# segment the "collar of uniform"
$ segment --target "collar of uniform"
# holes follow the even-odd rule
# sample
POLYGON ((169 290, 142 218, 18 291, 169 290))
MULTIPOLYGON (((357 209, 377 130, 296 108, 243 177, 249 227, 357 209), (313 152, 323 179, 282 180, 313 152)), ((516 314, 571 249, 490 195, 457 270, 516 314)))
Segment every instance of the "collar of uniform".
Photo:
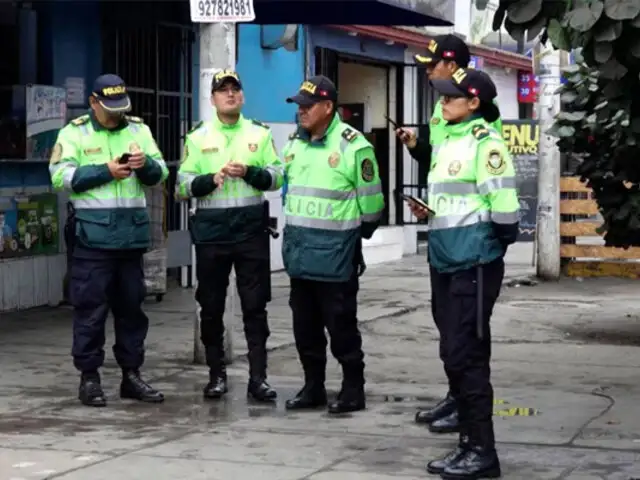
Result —
POLYGON ((324 145, 326 138, 341 121, 337 112, 328 126, 322 137, 314 141, 310 141, 310 132, 298 126, 297 136, 308 143, 320 145, 324 145))
POLYGON ((228 131, 237 129, 243 124, 244 118, 241 113, 237 122, 233 124, 228 124, 221 121, 217 115, 214 115, 212 120, 214 128, 218 130, 220 129, 224 130, 228 130, 228 131))
POLYGON ((128 126, 128 122, 124 116, 120 123, 116 127, 112 128, 107 128, 100 124, 96 118, 93 109, 89 111, 90 120, 95 131, 113 131, 111 132, 122 130, 128 126))
POLYGON ((473 115, 463 121, 458 123, 447 123, 447 130, 450 135, 459 136, 463 136, 468 134, 474 126, 480 124, 484 124, 485 122, 481 116, 477 115, 473 115))

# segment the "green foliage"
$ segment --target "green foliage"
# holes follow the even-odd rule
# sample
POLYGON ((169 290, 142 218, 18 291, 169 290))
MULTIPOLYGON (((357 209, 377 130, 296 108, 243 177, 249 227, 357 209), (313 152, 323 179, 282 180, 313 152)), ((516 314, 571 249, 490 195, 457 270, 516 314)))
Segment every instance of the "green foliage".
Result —
MULTIPOLYGON (((510 35, 517 40, 531 40, 542 33, 541 41, 550 41, 555 48, 569 51, 576 50, 576 64, 566 68, 563 73, 568 82, 559 89, 563 107, 549 133, 557 137, 559 149, 571 159, 579 162, 576 172, 593 190, 605 222, 603 228, 607 245, 626 247, 640 245, 640 0, 501 0, 494 17, 494 30, 499 29, 503 22, 510 35)), ((482 7, 483 0, 476 0, 478 8, 482 7)))

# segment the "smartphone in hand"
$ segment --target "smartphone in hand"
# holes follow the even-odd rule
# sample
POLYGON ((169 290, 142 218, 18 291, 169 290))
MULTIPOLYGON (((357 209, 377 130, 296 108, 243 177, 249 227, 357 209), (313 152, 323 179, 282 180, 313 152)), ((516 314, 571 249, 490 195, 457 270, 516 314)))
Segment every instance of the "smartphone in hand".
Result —
POLYGON ((123 154, 122 154, 118 162, 120 165, 124 165, 128 163, 131 156, 131 154, 129 153, 125 153, 123 154))
POLYGON ((435 211, 428 206, 426 202, 419 198, 414 196, 402 193, 400 194, 402 198, 402 199, 406 201, 407 203, 412 202, 416 203, 417 204, 428 211, 430 215, 435 215, 436 213, 435 211))

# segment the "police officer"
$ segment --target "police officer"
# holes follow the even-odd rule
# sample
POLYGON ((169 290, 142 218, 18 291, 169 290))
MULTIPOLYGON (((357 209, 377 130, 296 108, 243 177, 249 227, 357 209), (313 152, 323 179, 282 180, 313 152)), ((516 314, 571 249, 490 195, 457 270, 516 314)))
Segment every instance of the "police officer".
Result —
POLYGON ((164 401, 163 395, 142 380, 139 370, 144 361, 144 342, 147 334, 149 321, 141 306, 145 296, 143 254, 150 245, 150 220, 147 210, 144 187, 157 185, 168 177, 168 170, 150 131, 140 118, 124 115, 132 108, 124 81, 116 75, 106 74, 96 79, 89 101, 90 113, 74 119, 60 131, 50 161, 50 173, 54 189, 68 191, 75 215, 74 219, 70 281, 70 298, 74 311, 72 352, 75 366, 81 373, 79 399, 84 405, 100 407, 107 405, 98 371, 104 361, 105 323, 110 308, 113 314, 115 331, 114 355, 123 373, 120 397, 155 403, 164 401))
MULTIPOLYGON (((494 305, 499 295, 504 274, 504 256, 509 245, 516 241, 518 230, 518 203, 514 167, 502 135, 488 125, 500 116, 494 101, 497 89, 487 74, 475 70, 459 69, 450 80, 435 80, 432 85, 442 94, 443 118, 449 123, 448 132, 435 157, 428 182, 428 203, 436 214, 429 218, 429 237, 428 248, 431 265, 438 273, 442 282, 437 299, 442 321, 441 330, 445 367, 459 408, 460 438, 457 448, 444 458, 430 462, 426 469, 431 473, 438 473, 445 479, 499 478, 500 464, 496 453, 492 418, 493 410, 493 391, 490 380, 490 364, 491 346, 490 319, 494 305)), ((415 204, 412 208, 418 218, 427 218, 427 212, 415 204)))
MULTIPOLYGON (((430 81, 444 80, 451 79, 454 72, 459 68, 466 68, 470 60, 470 52, 468 46, 457 36, 450 34, 437 37, 431 40, 424 55, 415 55, 415 62, 426 67, 426 72, 430 81)), ((398 129, 396 133, 404 144, 407 145, 410 155, 419 162, 429 162, 429 169, 433 168, 434 161, 439 147, 448 134, 449 126, 447 122, 443 117, 443 100, 439 99, 435 106, 433 115, 424 135, 418 138, 412 130, 404 128, 398 129)), ((444 399, 434 406, 417 412, 415 418, 416 423, 429 425, 429 430, 433 433, 448 433, 457 432, 459 428, 458 416, 455 400, 450 388, 444 399)), ((444 320, 443 315, 439 314, 438 299, 442 288, 446 289, 446 283, 442 282, 437 270, 430 266, 431 300, 432 315, 439 331, 444 320)), ((500 117, 490 124, 498 132, 502 132, 501 121, 500 117)), ((443 360, 442 336, 440 332, 440 356, 443 360)))
POLYGON ((225 361, 223 319, 226 295, 231 269, 235 267, 237 286, 242 308, 245 334, 247 340, 250 375, 247 392, 249 397, 259 401, 274 401, 277 392, 267 383, 267 358, 266 343, 270 334, 267 319, 266 305, 270 295, 270 267, 268 226, 265 221, 264 209, 265 205, 264 191, 279 189, 282 185, 282 168, 269 127, 260 122, 244 118, 240 112, 245 102, 241 82, 237 72, 224 70, 213 77, 211 100, 217 112, 212 121, 199 123, 186 137, 183 160, 179 170, 179 196, 183 198, 197 198, 197 209, 191 221, 190 229, 196 248, 197 301, 201 308, 201 338, 205 348, 211 378, 203 390, 205 398, 218 399, 228 391, 225 361))
POLYGON ((373 148, 361 133, 341 121, 336 111, 337 92, 333 83, 325 76, 313 76, 303 83, 298 93, 286 101, 298 105, 299 126, 284 149, 287 186, 283 243, 283 257, 285 268, 290 278, 290 304, 292 311, 295 342, 304 372, 304 386, 296 396, 285 403, 288 410, 315 408, 328 404, 325 387, 326 349, 325 327, 329 333, 331 351, 341 365, 343 373, 342 388, 336 400, 328 406, 329 413, 355 412, 365 408, 364 379, 364 357, 357 319, 358 274, 363 272, 361 238, 371 238, 378 225, 384 206, 384 198, 373 148))

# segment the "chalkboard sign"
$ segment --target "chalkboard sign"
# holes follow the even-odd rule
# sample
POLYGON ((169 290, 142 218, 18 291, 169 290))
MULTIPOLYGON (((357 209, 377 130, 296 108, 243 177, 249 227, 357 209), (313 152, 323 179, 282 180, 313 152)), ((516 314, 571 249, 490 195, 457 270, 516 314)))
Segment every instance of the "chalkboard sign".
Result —
POLYGON ((538 122, 534 120, 503 120, 503 134, 513 160, 516 173, 516 185, 519 193, 520 209, 520 227, 518 242, 534 242, 536 227, 538 196, 538 161, 539 129, 538 122))

